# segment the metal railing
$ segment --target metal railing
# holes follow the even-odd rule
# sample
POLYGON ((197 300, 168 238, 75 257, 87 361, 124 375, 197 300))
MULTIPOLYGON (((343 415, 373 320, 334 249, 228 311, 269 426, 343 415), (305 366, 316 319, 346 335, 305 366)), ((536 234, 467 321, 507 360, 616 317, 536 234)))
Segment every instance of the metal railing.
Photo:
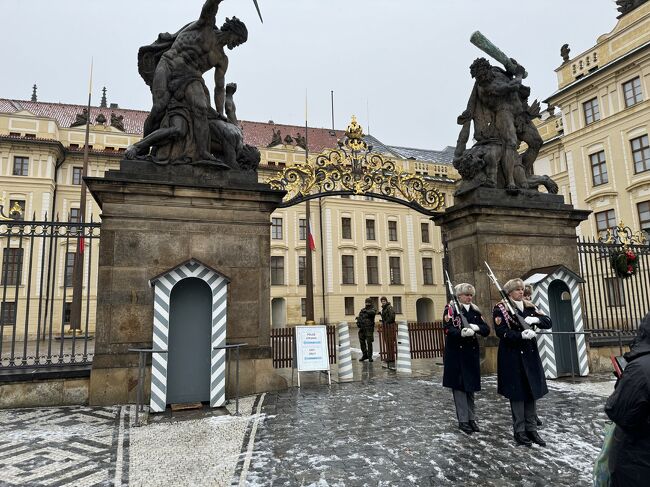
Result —
POLYGON ((3 220, 0 224, 0 257, 1 261, 0 282, 0 374, 6 370, 23 368, 86 365, 91 363, 94 352, 93 340, 96 300, 97 265, 100 224, 91 222, 83 224, 74 222, 3 220), (81 291, 81 319, 73 331, 69 329, 71 319, 73 295, 73 269, 75 256, 78 251, 85 254, 81 291))

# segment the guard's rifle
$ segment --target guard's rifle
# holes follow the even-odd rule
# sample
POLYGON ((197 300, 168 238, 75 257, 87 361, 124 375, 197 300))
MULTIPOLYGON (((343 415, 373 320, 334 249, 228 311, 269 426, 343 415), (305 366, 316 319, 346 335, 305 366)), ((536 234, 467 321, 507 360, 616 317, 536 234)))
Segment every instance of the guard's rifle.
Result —
POLYGON ((522 330, 526 330, 531 329, 529 324, 525 320, 522 316, 517 313, 513 304, 508 295, 498 282, 496 277, 487 262, 484 262, 488 270, 488 276, 497 288, 509 312, 517 321, 522 330))
POLYGON ((456 312, 460 316, 461 320, 462 328, 471 328, 466 318, 461 311, 462 308, 458 299, 455 293, 454 289, 447 271, 445 269, 445 273, 447 281, 448 288, 452 298, 452 302, 456 312))

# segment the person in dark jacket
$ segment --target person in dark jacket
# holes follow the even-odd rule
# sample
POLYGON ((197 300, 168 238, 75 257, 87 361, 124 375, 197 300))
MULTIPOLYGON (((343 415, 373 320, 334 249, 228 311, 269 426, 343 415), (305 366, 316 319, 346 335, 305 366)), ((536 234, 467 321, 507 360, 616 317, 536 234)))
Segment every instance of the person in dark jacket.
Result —
POLYGON ((474 393, 481 390, 479 345, 476 335, 488 336, 490 332, 489 325, 485 322, 480 309, 471 302, 476 289, 470 284, 463 283, 456 285, 454 291, 461 305, 460 313, 466 318, 470 328, 462 328, 462 319, 451 301, 445 308, 443 318, 445 340, 443 386, 452 389, 456 412, 460 429, 467 434, 480 431, 476 419, 474 393))
POLYGON ((541 446, 547 445, 537 432, 536 401, 545 395, 548 391, 536 341, 536 333, 533 328, 551 329, 552 323, 550 318, 542 313, 532 302, 523 300, 524 284, 521 279, 512 279, 503 286, 514 308, 514 312, 526 322, 531 329, 524 329, 517 317, 511 314, 505 301, 500 301, 493 309, 495 332, 500 339, 497 358, 498 393, 509 399, 511 405, 515 442, 530 447, 533 442, 541 446))
POLYGON ((606 402, 605 411, 608 416, 616 425, 613 435, 609 463, 611 478, 610 487, 633 487, 645 485, 650 481, 650 312, 643 318, 631 350, 623 356, 628 363, 613 393, 606 402))
POLYGON ((373 362, 373 347, 374 335, 375 317, 377 313, 370 298, 365 299, 365 307, 360 312, 357 318, 358 332, 362 357, 358 360, 363 361, 368 360, 369 362, 373 362))
POLYGON ((386 361, 388 366, 395 362, 396 354, 396 314, 391 304, 386 297, 381 297, 380 301, 381 305, 381 315, 383 335, 386 354, 386 361))

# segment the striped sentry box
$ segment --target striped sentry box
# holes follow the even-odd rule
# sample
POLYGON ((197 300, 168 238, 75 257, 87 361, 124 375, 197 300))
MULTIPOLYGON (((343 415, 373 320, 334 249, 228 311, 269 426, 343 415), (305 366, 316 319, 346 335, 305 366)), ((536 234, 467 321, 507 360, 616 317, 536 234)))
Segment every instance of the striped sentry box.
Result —
POLYGON ((410 340, 407 321, 398 321, 397 348, 396 371, 399 373, 412 374, 411 359, 410 340))
POLYGON ((349 326, 346 321, 341 321, 337 326, 338 337, 339 345, 337 350, 338 378, 339 382, 348 382, 353 380, 353 370, 351 352, 349 326))
MULTIPOLYGON (((558 266, 555 270, 534 285, 532 299, 543 312, 550 316, 549 291, 550 284, 557 280, 563 281, 570 290, 574 330, 578 332, 584 332, 581 302, 579 277, 562 266, 558 266)), ((538 334, 538 346, 546 378, 557 378, 557 368, 553 338, 552 334, 545 334, 542 332, 538 334)), ((578 372, 581 377, 589 374, 588 358, 585 335, 576 335, 576 345, 578 361, 578 372)))
MULTIPOLYGON (((226 350, 213 350, 214 347, 225 345, 226 337, 227 288, 229 283, 229 279, 214 269, 195 259, 191 259, 149 281, 154 288, 153 349, 168 351, 170 297, 173 287, 184 278, 198 278, 203 280, 210 286, 212 293, 211 356, 210 390, 210 407, 217 407, 225 404, 225 384, 226 350)), ((152 358, 150 410, 154 412, 162 412, 166 409, 167 386, 167 354, 153 352, 152 358)))

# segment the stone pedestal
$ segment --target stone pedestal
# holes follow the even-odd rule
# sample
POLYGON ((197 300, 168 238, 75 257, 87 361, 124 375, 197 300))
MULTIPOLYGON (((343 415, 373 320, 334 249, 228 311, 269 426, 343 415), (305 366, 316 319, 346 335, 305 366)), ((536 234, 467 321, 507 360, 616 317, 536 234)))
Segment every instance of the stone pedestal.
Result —
POLYGON ((89 390, 90 404, 99 405, 134 402, 136 391, 138 357, 127 349, 151 347, 153 326, 153 290, 148 283, 150 279, 191 258, 196 258, 230 278, 227 314, 227 339, 229 343, 245 342, 250 344, 241 350, 240 391, 242 395, 286 387, 286 381, 274 373, 271 360, 269 302, 270 213, 279 205, 284 194, 258 182, 256 173, 232 171, 220 172, 207 167, 187 166, 160 166, 144 161, 122 161, 120 171, 109 171, 104 178, 87 178, 88 188, 102 209, 102 222, 99 263, 96 342, 89 390))
MULTIPOLYGON (((501 299, 499 293, 488 277, 484 262, 487 261, 502 285, 510 279, 520 277, 532 269, 561 264, 579 274, 579 266, 576 239, 576 227, 589 216, 590 211, 574 209, 572 205, 564 204, 563 196, 529 191, 511 195, 502 190, 486 188, 478 189, 455 200, 455 205, 447 209, 444 213, 433 218, 435 224, 441 227, 443 237, 448 249, 449 274, 455 283, 468 282, 476 287, 475 303, 481 308, 487 321, 492 327, 491 310, 495 303, 501 299)), ((488 346, 497 344, 497 340, 492 334, 486 341, 487 350, 483 346, 482 368, 486 371, 496 371, 496 352, 488 346)))

